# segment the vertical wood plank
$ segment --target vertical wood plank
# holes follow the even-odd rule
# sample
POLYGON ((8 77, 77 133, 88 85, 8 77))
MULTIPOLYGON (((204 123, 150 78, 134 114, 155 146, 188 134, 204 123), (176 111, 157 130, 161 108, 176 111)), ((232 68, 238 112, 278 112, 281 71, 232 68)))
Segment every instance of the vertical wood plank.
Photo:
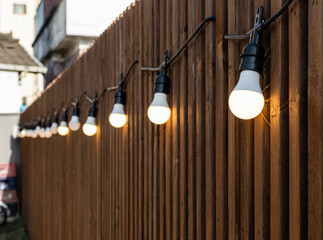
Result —
POLYGON ((308 130, 307 121, 307 65, 303 63, 307 61, 307 5, 307 1, 294 1, 289 9, 289 45, 290 49, 289 56, 289 128, 289 137, 290 141, 289 146, 289 229, 291 239, 307 239, 307 202, 307 128, 308 130))
POLYGON ((323 101, 323 70, 322 66, 323 58, 323 35, 322 31, 323 25, 323 1, 308 1, 308 84, 308 239, 315 240, 323 239, 323 156, 323 131, 322 127, 323 109, 322 103, 323 101))

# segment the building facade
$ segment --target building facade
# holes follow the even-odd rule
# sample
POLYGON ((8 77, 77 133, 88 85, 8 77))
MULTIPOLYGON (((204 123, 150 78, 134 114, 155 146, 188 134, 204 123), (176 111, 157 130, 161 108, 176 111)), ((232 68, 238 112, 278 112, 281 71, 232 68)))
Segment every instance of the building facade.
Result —
POLYGON ((49 69, 45 77, 47 85, 58 75, 72 63, 75 58, 91 45, 94 40, 111 24, 116 17, 130 5, 133 0, 110 1, 102 0, 94 0, 90 1, 84 0, 42 0, 37 9, 37 13, 35 17, 35 39, 33 43, 34 51, 34 55, 49 69))

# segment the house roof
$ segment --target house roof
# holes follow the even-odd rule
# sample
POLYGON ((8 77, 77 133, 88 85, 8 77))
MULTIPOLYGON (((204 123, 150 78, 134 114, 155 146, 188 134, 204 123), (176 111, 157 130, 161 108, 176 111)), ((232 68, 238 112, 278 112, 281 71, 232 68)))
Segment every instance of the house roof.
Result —
POLYGON ((15 71, 22 71, 38 73, 45 73, 46 69, 39 61, 32 56, 28 54, 24 48, 19 44, 19 40, 13 38, 11 33, 5 34, 0 32, 0 70, 15 71))

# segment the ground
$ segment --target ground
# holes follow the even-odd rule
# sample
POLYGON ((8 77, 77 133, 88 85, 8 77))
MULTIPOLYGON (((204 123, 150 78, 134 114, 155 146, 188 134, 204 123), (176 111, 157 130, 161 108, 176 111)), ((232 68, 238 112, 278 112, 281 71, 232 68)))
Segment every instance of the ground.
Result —
POLYGON ((22 220, 19 216, 17 219, 10 223, 7 223, 5 226, 1 227, 0 228, 0 240, 28 240, 28 238, 25 230, 23 224, 22 220))

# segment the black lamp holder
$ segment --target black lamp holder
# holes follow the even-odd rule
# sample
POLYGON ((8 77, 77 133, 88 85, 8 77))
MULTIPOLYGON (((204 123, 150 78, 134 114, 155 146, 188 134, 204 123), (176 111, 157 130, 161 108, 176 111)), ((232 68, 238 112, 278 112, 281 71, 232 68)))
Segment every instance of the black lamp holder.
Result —
POLYGON ((164 63, 162 67, 161 68, 160 74, 156 77, 155 84, 155 93, 163 93, 168 94, 169 92, 170 80, 168 76, 166 75, 167 71, 168 61, 167 63, 168 57, 168 52, 169 51, 165 50, 164 57, 164 63))
POLYGON ((123 77, 123 73, 121 71, 120 76, 120 81, 117 91, 115 93, 114 100, 114 104, 121 104, 125 105, 126 101, 126 94, 123 90, 123 87, 125 80, 123 77))
POLYGON ((80 110, 78 106, 78 104, 80 103, 76 102, 74 107, 73 110, 73 114, 71 115, 76 116, 78 116, 79 118, 80 114, 80 110))
POLYGON ((98 97, 96 92, 95 95, 95 96, 92 102, 92 106, 90 107, 88 116, 90 117, 94 117, 94 119, 97 115, 97 109, 96 105, 98 97))
POLYGON ((63 121, 67 122, 68 121, 67 108, 64 108, 62 117, 61 121, 63 122, 63 121))
MULTIPOLYGON (((262 75, 263 70, 263 66, 265 59, 264 54, 265 56, 265 51, 264 49, 260 44, 262 32, 256 29, 254 29, 251 33, 249 42, 244 48, 242 53, 240 57, 241 59, 241 63, 239 69, 240 71, 247 70, 252 70, 257 72, 262 75)), ((256 26, 260 24, 260 23, 264 21, 263 14, 263 8, 262 6, 258 7, 254 25, 256 26)))

